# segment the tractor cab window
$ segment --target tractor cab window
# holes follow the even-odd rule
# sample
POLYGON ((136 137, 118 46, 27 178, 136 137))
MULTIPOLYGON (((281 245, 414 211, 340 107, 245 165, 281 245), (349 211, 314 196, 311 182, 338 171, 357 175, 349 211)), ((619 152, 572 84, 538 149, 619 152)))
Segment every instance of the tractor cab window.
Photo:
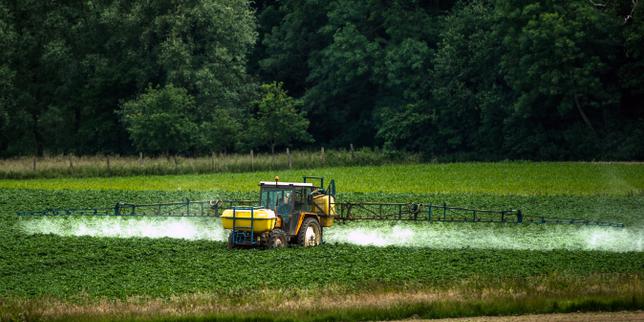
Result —
POLYGON ((274 210, 276 214, 280 215, 284 218, 289 214, 293 204, 292 195, 292 190, 266 189, 261 192, 260 206, 266 208, 274 210))
POLYGON ((309 211, 310 210, 308 206, 308 192, 306 188, 298 188, 294 190, 294 193, 293 197, 295 208, 297 210, 309 211))

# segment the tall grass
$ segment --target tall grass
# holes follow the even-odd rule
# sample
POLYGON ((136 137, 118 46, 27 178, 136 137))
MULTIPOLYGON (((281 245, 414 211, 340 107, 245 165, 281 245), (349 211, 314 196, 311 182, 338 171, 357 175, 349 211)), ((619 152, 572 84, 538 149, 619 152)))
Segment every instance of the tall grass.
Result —
POLYGON ((14 179, 73 177, 93 177, 179 174, 193 174, 231 172, 246 172, 291 169, 303 169, 324 167, 343 166, 379 165, 391 163, 411 163, 420 161, 420 156, 413 154, 389 154, 376 150, 364 149, 354 151, 340 150, 312 151, 294 151, 289 154, 285 153, 279 153, 272 155, 268 153, 246 154, 220 154, 208 156, 196 157, 169 156, 165 157, 131 156, 83 156, 65 155, 49 156, 37 158, 31 157, 21 157, 6 159, 0 159, 0 178, 14 179))

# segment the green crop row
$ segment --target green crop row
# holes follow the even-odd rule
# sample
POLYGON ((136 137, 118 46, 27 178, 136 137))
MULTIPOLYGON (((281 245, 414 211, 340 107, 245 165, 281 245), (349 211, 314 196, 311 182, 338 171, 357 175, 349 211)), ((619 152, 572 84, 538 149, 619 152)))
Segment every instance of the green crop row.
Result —
POLYGON ((492 280, 546 275, 556 272, 563 275, 584 276, 595 274, 641 274, 644 252, 626 253, 594 252, 554 250, 550 251, 480 250, 471 249, 453 250, 436 250, 421 248, 363 247, 344 245, 326 245, 312 249, 292 248, 276 250, 227 250, 223 242, 173 240, 169 239, 115 239, 37 235, 15 238, 13 243, 3 239, 0 263, 0 294, 4 297, 49 297, 72 299, 82 296, 120 298, 142 295, 153 297, 165 297, 187 293, 202 292, 232 296, 250 295, 260 289, 279 289, 304 290, 323 289, 332 286, 354 291, 365 291, 374 286, 395 288, 432 287, 447 287, 473 279, 492 280))
POLYGON ((467 163, 394 165, 355 167, 318 168, 309 170, 281 170, 258 172, 196 175, 147 176, 131 177, 44 179, 24 180, 0 180, 0 188, 42 189, 115 190, 214 191, 212 190, 253 192, 258 190, 257 184, 261 180, 272 180, 276 174, 284 181, 301 181, 303 175, 322 175, 328 179, 335 178, 339 192, 390 193, 482 193, 486 194, 536 196, 545 195, 642 195, 644 188, 644 163, 582 163, 578 162, 562 163, 504 162, 506 163, 467 163))

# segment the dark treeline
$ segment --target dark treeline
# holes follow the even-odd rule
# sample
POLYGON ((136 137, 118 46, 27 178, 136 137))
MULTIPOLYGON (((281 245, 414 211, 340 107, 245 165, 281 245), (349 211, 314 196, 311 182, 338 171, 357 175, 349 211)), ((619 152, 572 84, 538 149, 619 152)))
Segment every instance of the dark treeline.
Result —
POLYGON ((200 0, 178 1, 119 0, 88 2, 1 0, 0 13, 0 156, 52 153, 98 154, 109 153, 198 154, 311 146, 346 147, 350 145, 419 152, 426 156, 468 160, 491 159, 539 159, 554 160, 585 159, 643 160, 644 151, 644 4, 629 0, 613 1, 586 0, 394 1, 288 0, 278 1, 200 0))

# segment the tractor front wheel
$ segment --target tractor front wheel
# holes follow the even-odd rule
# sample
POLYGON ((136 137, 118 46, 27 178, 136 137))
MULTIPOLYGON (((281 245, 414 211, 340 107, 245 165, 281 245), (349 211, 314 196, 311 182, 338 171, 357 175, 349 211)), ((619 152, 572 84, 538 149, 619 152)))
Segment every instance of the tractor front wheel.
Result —
POLYGON ((297 240, 300 245, 305 247, 316 246, 321 243, 322 235, 322 229, 319 223, 315 218, 310 217, 305 219, 302 225, 298 234, 297 240))
POLYGON ((267 246, 269 247, 267 248, 281 248, 286 246, 287 242, 286 238, 286 234, 283 230, 279 229, 274 229, 269 233, 267 246))

